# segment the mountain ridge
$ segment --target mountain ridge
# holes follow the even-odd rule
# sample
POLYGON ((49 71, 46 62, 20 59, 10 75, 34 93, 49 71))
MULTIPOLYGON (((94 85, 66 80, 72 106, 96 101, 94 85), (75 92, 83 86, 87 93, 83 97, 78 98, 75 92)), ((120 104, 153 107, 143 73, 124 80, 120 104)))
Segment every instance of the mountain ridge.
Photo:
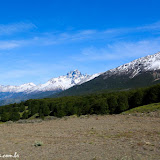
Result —
POLYGON ((130 62, 119 66, 113 69, 107 71, 102 74, 107 75, 105 76, 109 77, 113 75, 120 74, 126 75, 131 73, 130 78, 134 78, 135 76, 141 72, 145 72, 150 71, 159 70, 160 68, 160 52, 157 52, 157 53, 136 59, 130 62))

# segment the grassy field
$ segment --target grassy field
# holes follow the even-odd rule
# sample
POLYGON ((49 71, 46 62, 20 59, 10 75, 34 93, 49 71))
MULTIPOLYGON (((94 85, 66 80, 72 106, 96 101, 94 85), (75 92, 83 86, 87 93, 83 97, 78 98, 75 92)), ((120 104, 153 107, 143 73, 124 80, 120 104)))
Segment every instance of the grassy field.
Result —
POLYGON ((126 112, 126 114, 137 113, 148 113, 158 111, 159 113, 160 109, 160 103, 155 103, 147 105, 137 107, 124 112, 123 111, 124 115, 126 112))

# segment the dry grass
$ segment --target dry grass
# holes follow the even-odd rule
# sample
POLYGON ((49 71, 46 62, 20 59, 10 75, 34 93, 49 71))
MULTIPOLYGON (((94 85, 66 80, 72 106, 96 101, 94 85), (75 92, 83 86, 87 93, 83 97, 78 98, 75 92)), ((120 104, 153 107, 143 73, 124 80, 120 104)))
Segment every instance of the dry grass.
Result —
POLYGON ((125 115, 114 115, 98 116, 94 116, 72 117, 67 117, 60 119, 45 121, 34 123, 10 123, 0 124, 0 154, 12 154, 16 151, 20 156, 19 160, 113 160, 156 160, 160 159, 160 117, 140 117, 125 115), (39 145, 35 148, 35 142, 43 142, 43 145, 39 145))

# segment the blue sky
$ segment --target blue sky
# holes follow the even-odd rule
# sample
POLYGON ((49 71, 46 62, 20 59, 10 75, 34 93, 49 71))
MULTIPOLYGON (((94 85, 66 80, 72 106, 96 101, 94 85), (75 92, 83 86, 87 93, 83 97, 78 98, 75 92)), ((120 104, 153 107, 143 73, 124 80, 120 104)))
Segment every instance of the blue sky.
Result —
POLYGON ((19 85, 24 83, 31 82, 38 84, 46 82, 50 78, 64 75, 69 71, 76 69, 79 69, 82 73, 86 73, 90 74, 102 72, 133 60, 140 57, 160 51, 160 14, 159 12, 160 0, 33 0, 1 0, 0 5, 0 76, 1 74, 0 83, 2 85, 19 85))

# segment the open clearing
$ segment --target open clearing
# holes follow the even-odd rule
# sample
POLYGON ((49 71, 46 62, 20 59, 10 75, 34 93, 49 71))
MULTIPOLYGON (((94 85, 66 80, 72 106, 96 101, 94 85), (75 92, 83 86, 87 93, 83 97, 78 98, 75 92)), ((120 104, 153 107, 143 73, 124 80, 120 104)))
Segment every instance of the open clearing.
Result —
MULTIPOLYGON (((123 115, 109 115, 101 116, 91 115, 93 116, 71 117, 65 117, 61 119, 58 119, 32 123, 27 123, 23 124, 17 123, 10 123, 0 124, 0 154, 13 154, 16 152, 21 156, 17 159, 24 160, 113 160, 159 160, 160 158, 160 117, 143 116, 123 115), (42 146, 34 146, 35 141, 44 143, 42 146)), ((12 157, 7 159, 13 159, 12 157)))

